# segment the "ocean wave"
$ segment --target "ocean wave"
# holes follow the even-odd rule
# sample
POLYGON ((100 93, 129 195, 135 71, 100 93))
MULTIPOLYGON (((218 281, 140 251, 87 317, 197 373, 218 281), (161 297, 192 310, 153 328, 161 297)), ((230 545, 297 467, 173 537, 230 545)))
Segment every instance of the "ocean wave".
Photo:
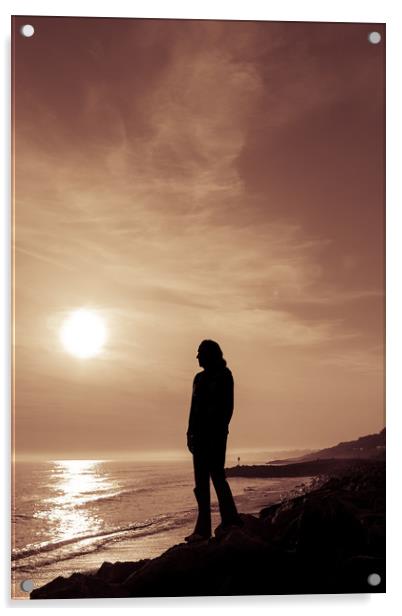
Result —
POLYGON ((131 538, 140 537, 174 529, 185 524, 188 519, 194 515, 194 510, 186 510, 176 514, 164 514, 139 522, 106 530, 96 533, 87 534, 68 539, 53 542, 49 541, 30 545, 13 551, 11 559, 13 563, 12 569, 29 571, 36 567, 48 565, 59 561, 73 559, 79 556, 91 553, 103 548, 106 544, 118 542, 131 538))
MULTIPOLYGON (((169 481, 162 483, 158 482, 150 483, 147 486, 131 487, 112 492, 101 492, 97 490, 87 492, 83 492, 77 495, 77 501, 74 505, 75 508, 85 508, 89 505, 98 503, 118 501, 127 496, 135 496, 139 494, 149 493, 153 493, 157 490, 164 489, 169 489, 170 486, 179 487, 186 487, 192 484, 188 481, 183 482, 169 481)), ((63 503, 66 495, 62 495, 41 499, 41 502, 53 505, 58 503, 60 499, 63 503)))
POLYGON ((118 527, 100 532, 96 533, 80 535, 76 537, 53 542, 49 541, 36 544, 31 544, 19 549, 13 550, 11 560, 14 561, 34 555, 49 551, 82 541, 126 531, 129 530, 134 530, 152 525, 153 521, 147 522, 139 522, 124 528, 118 527))
POLYGON ((31 520, 32 520, 33 516, 32 515, 24 514, 13 514, 12 516, 12 520, 16 519, 31 520))

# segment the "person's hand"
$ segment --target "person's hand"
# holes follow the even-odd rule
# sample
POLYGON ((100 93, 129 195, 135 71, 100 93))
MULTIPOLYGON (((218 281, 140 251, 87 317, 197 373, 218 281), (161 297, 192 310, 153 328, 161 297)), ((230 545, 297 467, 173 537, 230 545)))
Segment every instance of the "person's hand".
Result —
POLYGON ((194 436, 191 434, 187 434, 187 446, 190 452, 193 453, 194 453, 194 436))

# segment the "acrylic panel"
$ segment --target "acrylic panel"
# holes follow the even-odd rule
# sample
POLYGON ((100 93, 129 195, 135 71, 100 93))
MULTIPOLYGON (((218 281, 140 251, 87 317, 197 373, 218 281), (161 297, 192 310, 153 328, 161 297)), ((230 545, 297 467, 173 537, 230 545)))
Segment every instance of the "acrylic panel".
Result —
POLYGON ((13 319, 11 596, 16 599, 362 593, 385 592, 385 415, 384 396, 385 194, 385 24, 15 16, 12 20, 12 213, 13 319))

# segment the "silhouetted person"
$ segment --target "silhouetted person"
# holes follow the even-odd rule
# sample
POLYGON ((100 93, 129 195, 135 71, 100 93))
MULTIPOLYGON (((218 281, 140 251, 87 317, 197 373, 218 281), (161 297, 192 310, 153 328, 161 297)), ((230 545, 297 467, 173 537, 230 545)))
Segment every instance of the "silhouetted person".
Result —
POLYGON ((199 346, 197 356, 199 364, 204 370, 196 374, 194 380, 187 436, 187 445, 193 457, 195 484, 194 492, 198 505, 198 517, 193 533, 184 539, 191 542, 211 537, 210 484, 211 477, 217 495, 222 522, 222 529, 234 524, 242 525, 224 470, 227 438, 234 405, 234 385, 232 373, 226 364, 219 344, 212 340, 203 340, 199 346))

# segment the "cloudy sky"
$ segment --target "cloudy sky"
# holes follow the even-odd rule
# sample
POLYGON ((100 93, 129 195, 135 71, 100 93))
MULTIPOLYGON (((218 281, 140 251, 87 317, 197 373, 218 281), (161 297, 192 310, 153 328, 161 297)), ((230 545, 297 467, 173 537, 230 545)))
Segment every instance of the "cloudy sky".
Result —
POLYGON ((113 457, 175 450, 184 454, 192 378, 199 368, 196 358, 198 343, 206 337, 218 340, 235 378, 235 410, 230 427, 229 450, 323 447, 379 430, 384 426, 384 44, 371 45, 366 38, 373 28, 386 36, 383 25, 74 18, 14 18, 13 57, 15 328, 14 445, 16 453, 63 457, 113 457), (86 359, 71 356, 60 342, 60 329, 67 315, 81 306, 94 311, 106 322, 108 339, 100 355, 86 359), (37 30, 31 39, 20 36, 19 27, 28 22, 37 30))

